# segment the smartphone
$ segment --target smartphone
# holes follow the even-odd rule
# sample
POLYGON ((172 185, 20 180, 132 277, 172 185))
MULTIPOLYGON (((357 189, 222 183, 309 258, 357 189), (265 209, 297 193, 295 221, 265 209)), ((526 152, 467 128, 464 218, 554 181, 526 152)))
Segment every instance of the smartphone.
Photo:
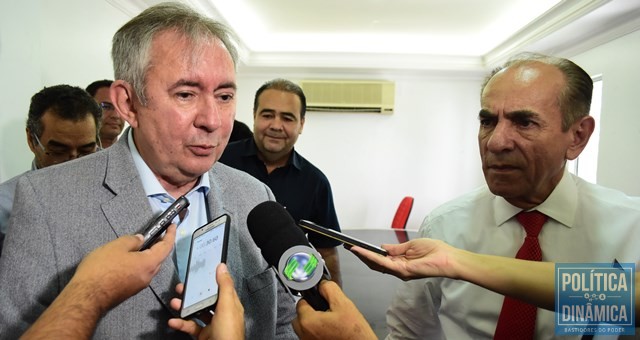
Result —
POLYGON ((140 249, 140 251, 144 250, 150 247, 168 227, 176 216, 191 204, 185 196, 181 196, 153 221, 143 232, 143 244, 140 249))
POLYGON ((360 240, 336 231, 331 229, 326 228, 309 221, 305 220, 299 220, 299 226, 306 230, 309 230, 318 233, 322 235, 342 242, 345 244, 352 246, 358 246, 363 248, 374 252, 384 256, 388 256, 388 252, 382 248, 360 240))
POLYGON ((201 312, 213 309, 218 299, 218 285, 216 279, 216 269, 218 264, 226 262, 228 239, 230 224, 230 217, 226 214, 219 217, 199 228, 193 233, 191 243, 180 314, 181 318, 189 318, 197 315, 201 312))

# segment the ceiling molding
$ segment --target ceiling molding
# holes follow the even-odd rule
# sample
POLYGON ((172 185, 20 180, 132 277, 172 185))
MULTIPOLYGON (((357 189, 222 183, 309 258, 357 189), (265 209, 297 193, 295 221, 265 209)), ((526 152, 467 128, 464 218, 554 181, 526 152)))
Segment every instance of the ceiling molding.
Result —
POLYGON ((522 51, 532 44, 540 41, 550 34, 567 25, 588 13, 610 1, 611 0, 584 0, 578 1, 568 0, 564 0, 537 19, 533 21, 506 41, 498 46, 483 57, 485 65, 489 67, 499 64, 515 53, 522 51))
POLYGON ((409 69, 422 70, 433 69, 459 71, 472 71, 483 70, 484 66, 480 57, 428 55, 418 54, 414 55, 402 54, 343 53, 331 53, 302 52, 298 53, 250 53, 246 59, 240 62, 246 66, 255 67, 276 67, 280 68, 293 67, 315 68, 352 69, 367 69, 378 68, 386 70, 405 70, 409 69))
MULTIPOLYGON (((333 70, 356 72, 390 72, 405 73, 410 71, 454 74, 464 72, 474 75, 485 72, 514 54, 525 50, 570 57, 634 31, 640 29, 640 1, 634 0, 563 0, 489 52, 479 56, 455 56, 428 54, 359 53, 313 52, 256 52, 250 50, 240 37, 235 38, 239 54, 238 70, 257 72, 261 69, 293 70, 303 70, 309 72, 318 72, 333 70)), ((105 0, 127 15, 133 17, 146 8, 164 0, 105 0)), ((211 0, 179 0, 208 16, 229 25, 211 0)))
POLYGON ((531 49, 544 53, 561 56, 569 58, 638 30, 640 30, 640 7, 637 2, 630 1, 626 4, 634 4, 627 8, 615 8, 616 13, 609 10, 607 15, 592 13, 588 14, 572 23, 551 33, 542 41, 530 45, 531 49))

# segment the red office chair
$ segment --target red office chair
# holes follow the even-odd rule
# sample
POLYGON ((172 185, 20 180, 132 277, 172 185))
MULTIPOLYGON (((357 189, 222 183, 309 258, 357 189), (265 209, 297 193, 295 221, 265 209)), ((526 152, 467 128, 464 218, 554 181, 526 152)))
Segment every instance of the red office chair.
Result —
POLYGON ((402 200, 399 205, 392 222, 392 229, 405 229, 407 222, 413 206, 414 198, 410 196, 405 196, 402 200))
POLYGON ((398 243, 402 243, 407 242, 409 238, 408 234, 405 229, 407 221, 411 211, 413 204, 415 198, 408 196, 404 197, 399 205, 392 222, 392 229, 394 229, 398 243))

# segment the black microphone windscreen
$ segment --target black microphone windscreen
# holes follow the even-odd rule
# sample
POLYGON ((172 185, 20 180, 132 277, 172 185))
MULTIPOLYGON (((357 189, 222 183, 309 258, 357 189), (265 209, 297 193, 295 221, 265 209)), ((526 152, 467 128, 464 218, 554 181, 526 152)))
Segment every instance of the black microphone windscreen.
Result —
POLYGON ((297 226, 293 218, 280 203, 273 201, 266 201, 259 204, 250 211, 247 218, 247 224, 249 232, 257 246, 261 249, 262 255, 269 264, 277 268, 279 260, 283 253, 293 246, 300 245, 304 245, 309 246, 309 243, 301 229, 297 226))

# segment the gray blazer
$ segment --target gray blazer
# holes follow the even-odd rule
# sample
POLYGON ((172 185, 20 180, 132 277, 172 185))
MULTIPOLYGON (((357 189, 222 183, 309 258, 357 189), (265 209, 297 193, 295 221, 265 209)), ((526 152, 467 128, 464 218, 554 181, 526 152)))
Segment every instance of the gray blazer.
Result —
MULTIPOLYGON (((122 235, 138 233, 154 218, 128 147, 127 138, 122 138, 110 148, 77 160, 25 174, 18 183, 9 231, 6 237, 0 263, 0 338, 15 339, 26 330, 51 303, 69 281, 82 258, 94 249, 122 235)), ((268 187, 250 176, 217 162, 209 172, 211 189, 208 198, 212 218, 225 213, 231 215, 231 224, 227 263, 245 312, 246 339, 271 339, 296 338, 290 322, 295 316, 295 302, 279 283, 250 236, 246 224, 248 212, 260 202, 275 199, 268 187)), ((167 323, 173 312, 169 306, 170 298, 175 297, 174 288, 178 280, 173 261, 170 256, 163 264, 150 286, 104 315, 96 330, 94 338, 111 339, 149 339, 190 338, 168 328, 167 323)))

